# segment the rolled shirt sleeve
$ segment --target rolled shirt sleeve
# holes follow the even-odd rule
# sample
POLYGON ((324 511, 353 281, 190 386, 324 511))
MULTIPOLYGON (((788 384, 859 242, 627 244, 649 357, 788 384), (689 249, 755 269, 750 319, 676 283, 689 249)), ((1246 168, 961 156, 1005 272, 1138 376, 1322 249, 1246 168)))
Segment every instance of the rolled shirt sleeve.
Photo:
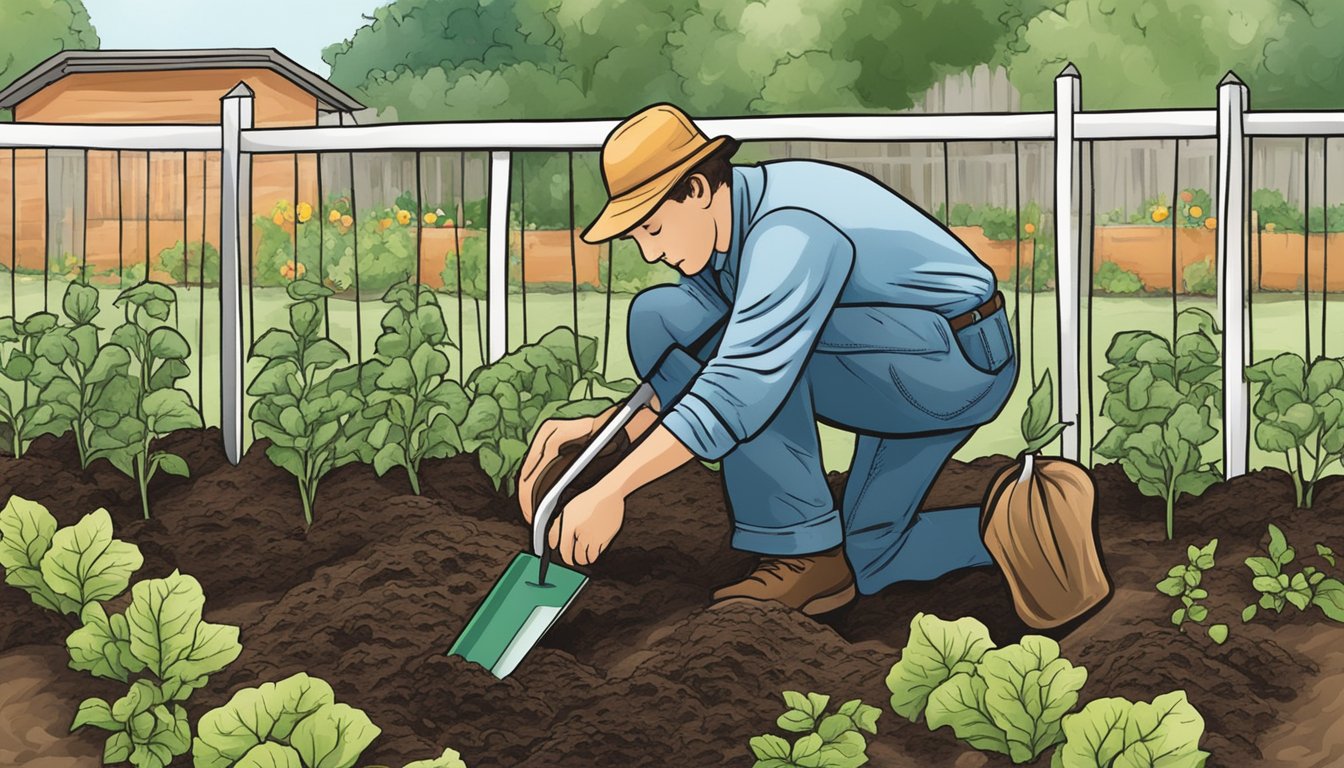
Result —
POLYGON ((765 427, 793 389, 854 265, 854 246, 847 237, 822 217, 801 209, 780 209, 763 216, 746 235, 740 254, 736 294, 718 351, 664 417, 663 425, 692 452, 704 460, 715 461, 765 427))

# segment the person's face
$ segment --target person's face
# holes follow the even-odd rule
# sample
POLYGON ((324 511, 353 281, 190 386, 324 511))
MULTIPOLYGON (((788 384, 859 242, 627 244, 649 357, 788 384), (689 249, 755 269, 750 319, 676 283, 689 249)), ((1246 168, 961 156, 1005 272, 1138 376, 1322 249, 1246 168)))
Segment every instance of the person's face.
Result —
POLYGON ((704 176, 697 174, 690 177, 691 193, 683 202, 669 199, 662 202, 644 222, 625 235, 636 241, 645 260, 650 263, 661 261, 687 275, 697 274, 708 264, 713 254, 717 234, 714 217, 710 205, 712 193, 704 176))

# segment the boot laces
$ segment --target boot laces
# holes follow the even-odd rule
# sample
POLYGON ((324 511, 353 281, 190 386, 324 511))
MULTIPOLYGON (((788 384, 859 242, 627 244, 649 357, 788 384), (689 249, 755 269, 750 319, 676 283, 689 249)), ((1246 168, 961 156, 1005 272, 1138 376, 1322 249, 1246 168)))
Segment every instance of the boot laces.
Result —
POLYGON ((811 562, 807 559, 799 558, 765 558, 757 566, 757 573, 768 574, 776 579, 783 579, 785 571, 796 573, 803 573, 811 562))

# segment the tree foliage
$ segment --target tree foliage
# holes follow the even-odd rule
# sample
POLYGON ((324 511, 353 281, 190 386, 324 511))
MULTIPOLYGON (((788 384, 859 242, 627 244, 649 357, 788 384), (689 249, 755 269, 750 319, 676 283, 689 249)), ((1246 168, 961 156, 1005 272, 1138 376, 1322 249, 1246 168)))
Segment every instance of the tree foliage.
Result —
MULTIPOLYGON (((67 49, 95 49, 99 47, 99 39, 82 0, 5 0, 0 7, 0 88, 4 88, 47 58, 67 49)), ((10 110, 0 110, 0 121, 11 120, 10 110)))

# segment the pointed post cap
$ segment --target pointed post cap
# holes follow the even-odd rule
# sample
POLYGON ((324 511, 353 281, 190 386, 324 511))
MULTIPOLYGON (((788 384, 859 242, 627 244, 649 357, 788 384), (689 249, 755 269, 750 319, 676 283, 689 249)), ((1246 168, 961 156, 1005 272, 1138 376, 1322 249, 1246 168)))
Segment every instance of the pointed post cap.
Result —
POLYGON ((227 93, 220 100, 244 98, 252 98, 255 92, 244 82, 240 81, 227 93))
POLYGON ((1246 87, 1244 82, 1233 71, 1229 70, 1219 82, 1217 87, 1221 88, 1227 86, 1235 86, 1246 87))
POLYGON ((1067 77, 1077 78, 1080 79, 1080 75, 1079 71, 1074 64, 1070 61, 1057 76, 1057 79, 1067 77))

